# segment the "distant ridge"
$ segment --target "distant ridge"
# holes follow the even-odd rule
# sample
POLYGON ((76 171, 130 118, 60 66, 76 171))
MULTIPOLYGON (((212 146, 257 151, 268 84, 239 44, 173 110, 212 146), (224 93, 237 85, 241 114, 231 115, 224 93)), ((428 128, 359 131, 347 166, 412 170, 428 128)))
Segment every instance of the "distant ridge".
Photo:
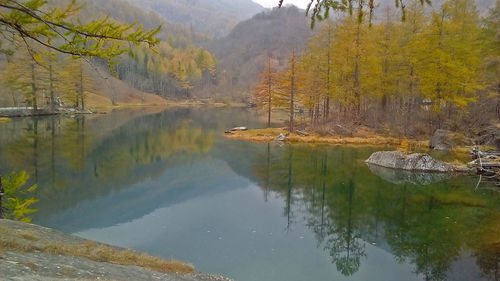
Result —
POLYGON ((168 20, 175 23, 179 23, 199 31, 215 37, 222 37, 228 34, 235 25, 239 22, 247 19, 258 13, 263 11, 264 7, 250 0, 129 0, 130 2, 143 8, 157 12, 168 20))
POLYGON ((268 55, 272 56, 276 67, 284 67, 287 63, 293 48, 299 53, 306 48, 308 38, 312 35, 313 31, 310 27, 310 19, 305 16, 305 11, 294 6, 288 6, 277 9, 267 10, 254 16, 250 19, 239 23, 226 37, 211 41, 206 46, 211 53, 215 54, 219 62, 218 70, 223 73, 216 90, 219 93, 229 93, 238 99, 248 97, 259 78, 259 74, 265 65, 268 55))

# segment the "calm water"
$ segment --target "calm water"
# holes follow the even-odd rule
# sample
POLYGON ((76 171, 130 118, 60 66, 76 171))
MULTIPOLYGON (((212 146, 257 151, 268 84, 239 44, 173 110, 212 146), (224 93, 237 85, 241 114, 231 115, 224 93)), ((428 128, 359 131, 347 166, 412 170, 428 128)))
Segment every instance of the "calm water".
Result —
POLYGON ((169 258, 175 258, 193 263, 200 271, 218 273, 243 281, 396 280, 494 280, 500 276, 500 194, 483 186, 474 191, 477 178, 464 176, 453 178, 397 173, 393 171, 367 166, 362 162, 377 148, 361 148, 325 146, 261 144, 226 139, 220 135, 227 128, 238 125, 258 126, 251 113, 241 109, 216 109, 199 108, 191 109, 117 111, 107 115, 72 118, 17 119, 0 125, 0 166, 4 171, 25 170, 31 175, 31 181, 39 184, 36 194, 38 211, 33 218, 36 223, 88 238, 169 258))

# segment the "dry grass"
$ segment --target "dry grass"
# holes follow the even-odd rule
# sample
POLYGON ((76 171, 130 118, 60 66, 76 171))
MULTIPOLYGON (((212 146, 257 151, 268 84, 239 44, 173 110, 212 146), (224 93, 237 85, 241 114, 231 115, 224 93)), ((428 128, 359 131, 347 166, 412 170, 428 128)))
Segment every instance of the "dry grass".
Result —
POLYGON ((0 117, 0 123, 5 123, 10 121, 11 119, 7 117, 0 117))
POLYGON ((93 261, 124 265, 133 265, 162 272, 190 273, 194 271, 194 266, 173 260, 166 260, 126 249, 120 249, 93 242, 86 242, 88 243, 76 245, 68 245, 57 243, 47 245, 43 250, 43 252, 54 254, 87 258, 93 261))
MULTIPOLYGON (((315 143, 322 144, 343 145, 347 144, 360 145, 400 145, 403 139, 399 138, 387 137, 382 136, 371 133, 364 133, 355 136, 349 137, 337 135, 323 136, 316 134, 311 134, 307 136, 304 136, 296 134, 290 134, 285 141, 293 143, 315 143)), ((280 134, 287 134, 288 132, 283 128, 267 128, 265 129, 254 129, 243 131, 232 132, 231 134, 226 134, 227 138, 240 139, 259 142, 267 142, 272 141, 280 134)), ((409 146, 419 146, 423 143, 419 141, 409 141, 409 146)))
POLYGON ((19 233, 19 236, 27 240, 34 241, 35 241, 39 240, 35 233, 31 232, 33 231, 26 230, 24 230, 19 233))
POLYGON ((133 265, 161 272, 190 273, 194 271, 194 266, 189 264, 174 260, 166 260, 130 250, 110 246, 90 241, 82 244, 67 244, 50 242, 39 237, 33 232, 24 231, 18 232, 0 227, 0 254, 5 251, 28 252, 39 252, 51 254, 69 256, 86 258, 98 262, 104 262, 122 265, 133 265))

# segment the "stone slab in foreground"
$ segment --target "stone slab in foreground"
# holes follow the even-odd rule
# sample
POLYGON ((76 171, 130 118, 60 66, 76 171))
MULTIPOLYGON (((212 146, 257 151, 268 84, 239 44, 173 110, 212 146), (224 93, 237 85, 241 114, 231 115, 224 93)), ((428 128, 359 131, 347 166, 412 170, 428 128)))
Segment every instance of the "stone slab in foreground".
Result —
POLYGON ((429 172, 445 173, 460 172, 466 172, 470 170, 465 167, 447 163, 437 160, 427 154, 423 153, 406 154, 399 151, 380 151, 372 154, 365 162, 369 164, 375 165, 388 168, 410 171, 429 172))
POLYGON ((77 280, 150 281, 156 280, 171 281, 231 281, 233 280, 217 275, 205 274, 196 272, 188 274, 165 273, 147 269, 138 266, 113 264, 105 262, 101 262, 75 256, 57 255, 39 251, 25 250, 31 247, 43 248, 44 244, 59 243, 66 245, 75 245, 92 242, 88 240, 36 225, 0 219, 0 281, 48 281, 77 280), (2 243, 13 242, 22 245, 27 245, 20 251, 2 248, 2 243))

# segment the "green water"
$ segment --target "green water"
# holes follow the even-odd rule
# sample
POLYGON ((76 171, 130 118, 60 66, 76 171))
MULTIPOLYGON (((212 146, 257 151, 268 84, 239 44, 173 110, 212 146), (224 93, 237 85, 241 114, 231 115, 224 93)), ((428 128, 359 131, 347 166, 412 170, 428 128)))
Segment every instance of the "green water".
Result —
POLYGON ((175 258, 193 263, 200 271, 218 273, 241 281, 406 280, 498 280, 500 264, 500 194, 482 184, 476 191, 477 178, 468 176, 452 177, 404 173, 368 166, 363 162, 373 151, 384 148, 369 148, 255 143, 225 139, 221 133, 231 126, 259 126, 252 112, 242 109, 197 109, 150 110, 124 110, 98 116, 58 117, 15 119, 7 123, 0 123, 0 167, 3 171, 26 170, 31 176, 31 182, 40 185, 35 193, 39 211, 33 215, 33 222, 87 238, 146 252, 167 258, 175 258))

